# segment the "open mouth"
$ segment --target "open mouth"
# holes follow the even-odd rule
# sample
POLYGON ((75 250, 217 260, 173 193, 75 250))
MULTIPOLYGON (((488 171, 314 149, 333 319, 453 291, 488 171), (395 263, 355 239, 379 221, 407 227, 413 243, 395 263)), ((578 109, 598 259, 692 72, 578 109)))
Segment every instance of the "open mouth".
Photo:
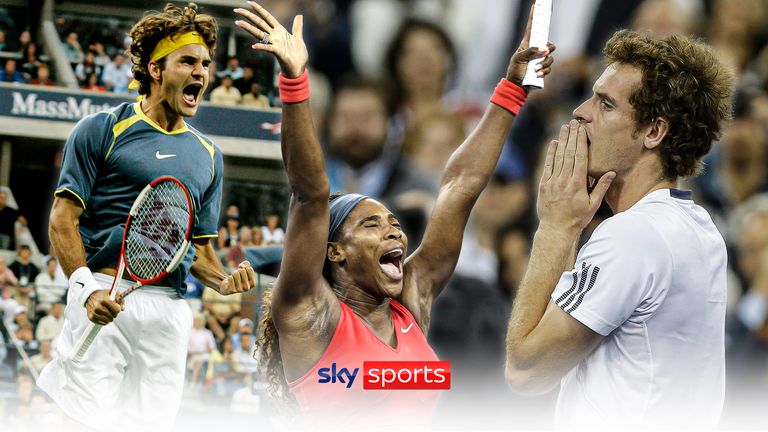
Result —
POLYGON ((391 279, 400 281, 403 276, 402 266, 403 250, 402 248, 396 248, 386 252, 380 257, 379 264, 384 274, 388 276, 391 279))
POLYGON ((202 89, 202 85, 198 83, 194 83, 188 85, 183 88, 183 98, 185 102, 189 105, 194 106, 197 104, 202 89))

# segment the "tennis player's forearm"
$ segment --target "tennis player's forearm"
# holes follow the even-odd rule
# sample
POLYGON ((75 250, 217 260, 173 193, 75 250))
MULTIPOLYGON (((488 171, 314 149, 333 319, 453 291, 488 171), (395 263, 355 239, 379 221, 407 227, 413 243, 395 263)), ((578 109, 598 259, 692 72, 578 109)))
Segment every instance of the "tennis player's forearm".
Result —
POLYGON ((68 279, 75 270, 86 265, 86 257, 81 237, 78 229, 77 218, 73 221, 71 216, 64 214, 59 210, 54 207, 50 217, 49 228, 49 236, 53 249, 66 276, 68 279))
POLYGON ((453 154, 447 163, 441 184, 459 184, 468 196, 477 198, 486 186, 495 168, 514 118, 513 114, 491 103, 476 128, 453 154))
POLYGON ((218 291, 222 281, 228 277, 227 273, 209 242, 205 245, 195 244, 196 252, 196 259, 190 268, 191 274, 200 282, 204 285, 218 291))
POLYGON ((538 229, 535 235, 529 264, 516 296, 509 322, 506 344, 507 358, 507 366, 517 369, 527 369, 536 364, 546 348, 540 341, 532 340, 529 337, 544 315, 552 293, 570 256, 577 235, 556 230, 538 229))
POLYGON ((299 203, 312 200, 327 200, 329 195, 330 187, 324 164, 323 153, 314 128, 309 102, 308 100, 303 102, 284 105, 281 136, 281 144, 283 161, 287 172, 289 184, 299 203))

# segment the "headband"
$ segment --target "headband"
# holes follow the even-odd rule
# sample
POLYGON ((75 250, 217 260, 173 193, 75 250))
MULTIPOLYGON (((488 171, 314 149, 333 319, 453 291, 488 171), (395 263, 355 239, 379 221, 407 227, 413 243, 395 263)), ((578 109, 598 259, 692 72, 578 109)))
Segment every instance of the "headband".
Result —
MULTIPOLYGON (((201 34, 195 31, 190 31, 185 33, 170 35, 160 40, 150 55, 150 61, 157 61, 163 58, 169 54, 185 46, 193 44, 201 45, 208 48, 201 34)), ((132 90, 138 89, 140 85, 138 81, 133 79, 128 88, 132 90)))
POLYGON ((353 193, 340 196, 331 201, 330 206, 330 220, 328 236, 328 242, 331 242, 335 234, 354 207, 362 201, 369 198, 368 196, 353 193))

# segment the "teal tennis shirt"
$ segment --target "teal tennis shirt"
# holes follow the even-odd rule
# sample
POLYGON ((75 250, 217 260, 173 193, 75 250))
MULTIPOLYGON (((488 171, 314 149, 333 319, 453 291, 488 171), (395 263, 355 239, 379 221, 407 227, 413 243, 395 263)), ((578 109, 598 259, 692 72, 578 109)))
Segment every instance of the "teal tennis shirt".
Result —
MULTIPOLYGON (((210 140, 188 125, 172 132, 166 132, 143 113, 138 103, 125 103, 112 110, 91 115, 79 121, 65 144, 60 178, 55 196, 64 194, 75 197, 84 209, 79 226, 89 268, 93 271, 108 267, 117 268, 125 222, 134 200, 145 186, 158 177, 169 175, 178 178, 187 188, 194 204, 194 224, 192 230, 192 239, 216 237, 222 190, 223 158, 221 152, 210 140)), ((165 279, 183 295, 186 290, 184 281, 195 254, 195 248, 191 247, 182 264, 165 279)))

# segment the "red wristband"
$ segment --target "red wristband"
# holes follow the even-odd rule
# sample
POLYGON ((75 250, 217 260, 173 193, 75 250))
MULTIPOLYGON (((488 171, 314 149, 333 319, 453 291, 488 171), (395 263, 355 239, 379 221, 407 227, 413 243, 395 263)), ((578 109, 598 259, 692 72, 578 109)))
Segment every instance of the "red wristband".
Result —
POLYGON ((308 73, 306 69, 300 76, 293 78, 289 78, 280 73, 278 83, 280 98, 283 103, 298 103, 306 100, 310 97, 310 93, 308 77, 308 73))
POLYGON ((502 78, 496 87, 493 95, 490 100, 493 103, 517 116, 527 97, 526 92, 519 86, 504 78, 502 78))

